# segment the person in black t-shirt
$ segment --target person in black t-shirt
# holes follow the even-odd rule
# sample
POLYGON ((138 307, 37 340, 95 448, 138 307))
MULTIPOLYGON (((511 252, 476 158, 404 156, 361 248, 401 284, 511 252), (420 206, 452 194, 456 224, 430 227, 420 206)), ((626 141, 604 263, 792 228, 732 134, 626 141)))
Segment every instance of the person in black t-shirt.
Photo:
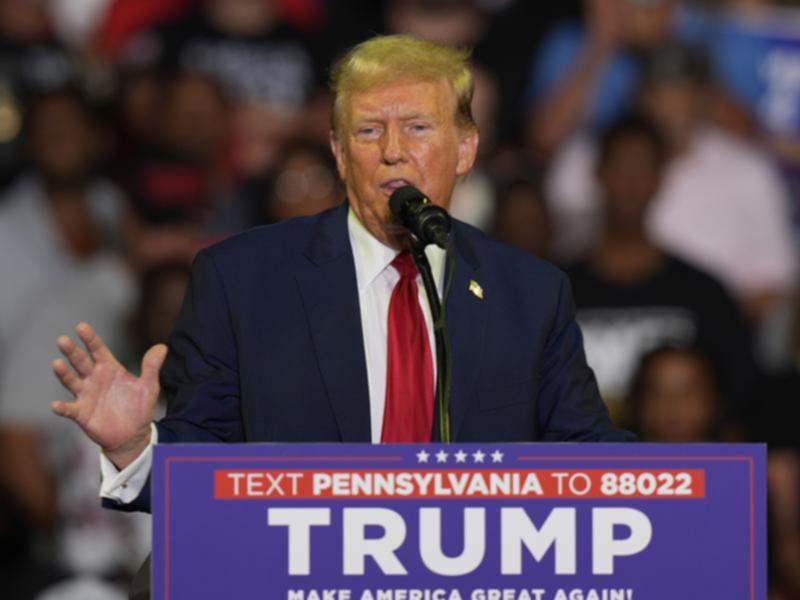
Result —
POLYGON ((312 37, 295 29, 282 18, 277 0, 201 0, 186 14, 161 24, 133 38, 122 51, 122 60, 127 64, 153 69, 171 79, 177 74, 197 73, 210 77, 218 83, 230 107, 228 140, 228 159, 233 169, 244 178, 263 176, 273 168, 284 142, 304 130, 306 122, 315 122, 308 113, 311 99, 325 83, 325 68, 332 57, 324 51, 320 36, 312 37))
POLYGON ((315 84, 322 84, 323 80, 309 39, 282 20, 274 1, 228 0, 205 0, 187 14, 162 24, 134 38, 123 50, 124 60, 138 64, 150 62, 167 73, 195 70, 215 78, 222 86, 226 94, 234 104, 256 103, 289 108, 303 105, 308 99, 315 84))
POLYGON ((728 419, 739 417, 755 382, 756 373, 748 332, 733 300, 717 281, 694 267, 666 253, 651 240, 645 228, 645 217, 649 206, 658 189, 666 159, 665 145, 656 127, 644 117, 629 116, 613 125, 603 137, 596 172, 605 199, 604 230, 599 242, 584 261, 568 269, 578 308, 578 319, 584 333, 588 361, 595 371, 601 391, 613 414, 619 416, 622 398, 628 393, 634 371, 643 356, 657 347, 666 345, 695 347, 708 356, 719 380, 722 407, 728 419))

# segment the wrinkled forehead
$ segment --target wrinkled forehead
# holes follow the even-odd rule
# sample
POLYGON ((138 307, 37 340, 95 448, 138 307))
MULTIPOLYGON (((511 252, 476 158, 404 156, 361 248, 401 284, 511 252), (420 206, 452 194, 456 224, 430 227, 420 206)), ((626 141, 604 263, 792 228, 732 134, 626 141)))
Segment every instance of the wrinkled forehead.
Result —
POLYGON ((347 94, 340 103, 341 113, 335 116, 340 120, 339 125, 347 126, 355 119, 371 116, 400 116, 400 112, 405 116, 419 114, 434 115, 456 121, 457 99, 451 83, 443 78, 437 79, 398 77, 393 79, 373 82, 347 94))

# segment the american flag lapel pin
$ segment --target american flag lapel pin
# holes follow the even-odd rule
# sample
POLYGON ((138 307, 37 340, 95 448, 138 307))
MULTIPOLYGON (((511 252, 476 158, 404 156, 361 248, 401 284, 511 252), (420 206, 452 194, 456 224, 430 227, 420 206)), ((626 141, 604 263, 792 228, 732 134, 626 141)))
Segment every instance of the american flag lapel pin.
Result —
POLYGON ((470 292, 480 300, 482 300, 484 296, 484 292, 482 287, 474 280, 470 280, 468 288, 470 292))

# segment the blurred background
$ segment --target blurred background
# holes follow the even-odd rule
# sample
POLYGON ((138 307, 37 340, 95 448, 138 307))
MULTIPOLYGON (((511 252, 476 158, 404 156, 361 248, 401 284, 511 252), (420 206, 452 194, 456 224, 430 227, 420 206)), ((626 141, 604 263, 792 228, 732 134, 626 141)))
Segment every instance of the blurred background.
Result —
POLYGON ((0 0, 0 595, 4 598, 110 600, 127 597, 126 583, 149 550, 149 517, 101 510, 97 451, 71 423, 50 415, 49 402, 65 398, 48 365, 56 356, 55 337, 88 320, 135 373, 144 349, 166 338, 179 308, 195 251, 249 227, 322 211, 344 200, 327 144, 330 100, 326 85, 330 66, 348 47, 377 33, 407 33, 474 50, 475 115, 482 134, 478 165, 456 190, 452 214, 501 239, 545 257, 565 269, 572 281, 588 356, 614 420, 649 442, 753 441, 769 443, 769 588, 772 600, 800 599, 800 295, 800 5, 764 0, 578 0, 555 2, 486 0, 0 0))

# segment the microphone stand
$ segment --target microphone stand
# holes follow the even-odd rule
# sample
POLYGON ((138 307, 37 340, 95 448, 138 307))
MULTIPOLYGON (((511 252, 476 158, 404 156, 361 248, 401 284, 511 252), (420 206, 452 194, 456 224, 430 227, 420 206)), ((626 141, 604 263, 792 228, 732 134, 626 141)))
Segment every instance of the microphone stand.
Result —
POLYGON ((450 395, 452 362, 449 339, 446 326, 446 305, 452 283, 455 261, 449 241, 445 249, 447 258, 446 277, 441 303, 433 277, 430 264, 424 252, 425 244, 419 240, 410 253, 422 278, 432 317, 435 340, 437 372, 436 393, 436 411, 440 441, 444 443, 450 443, 451 439, 450 422, 450 395))

